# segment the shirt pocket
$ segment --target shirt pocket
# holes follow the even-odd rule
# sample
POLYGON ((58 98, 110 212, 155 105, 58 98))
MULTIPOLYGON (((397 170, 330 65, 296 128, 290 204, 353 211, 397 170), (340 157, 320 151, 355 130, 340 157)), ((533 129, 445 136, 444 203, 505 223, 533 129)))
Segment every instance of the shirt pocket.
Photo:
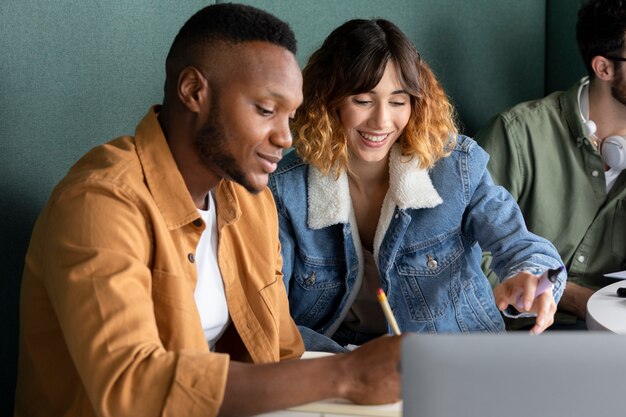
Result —
POLYGON ((437 319, 445 314, 451 302, 451 294, 453 290, 453 284, 458 278, 460 274, 459 259, 463 253, 463 243, 458 229, 403 249, 399 252, 395 262, 395 266, 400 278, 400 287, 411 317, 414 320, 420 321, 437 319))
POLYGON ((297 324, 306 326, 315 330, 324 325, 339 307, 345 291, 345 260, 341 258, 329 257, 311 257, 300 253, 294 266, 294 279, 289 290, 290 311, 297 324))
POLYGON ((613 220, 613 224, 611 228, 612 238, 611 245, 612 255, 617 257, 622 260, 626 258, 626 200, 618 200, 617 202, 613 220))

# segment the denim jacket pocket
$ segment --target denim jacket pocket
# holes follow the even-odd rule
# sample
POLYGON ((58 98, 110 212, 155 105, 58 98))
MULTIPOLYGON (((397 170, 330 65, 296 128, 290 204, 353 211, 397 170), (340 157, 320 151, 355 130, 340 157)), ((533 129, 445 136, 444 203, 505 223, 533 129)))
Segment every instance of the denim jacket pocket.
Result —
POLYGON ((396 258, 395 266, 400 278, 400 286, 412 319, 419 321, 433 320, 443 316, 451 303, 450 296, 454 283, 460 274, 459 259, 464 251, 459 229, 446 233, 429 240, 401 249, 396 258))
POLYGON ((462 331, 471 332, 479 331, 488 332, 500 332, 504 330, 504 325, 502 317, 492 297, 487 295, 491 295, 490 286, 485 280, 480 284, 477 277, 470 279, 465 279, 460 297, 458 309, 461 313, 460 326, 462 331))
POLYGON ((345 292, 345 260, 338 258, 313 258, 300 253, 295 262, 293 274, 294 279, 289 290, 290 311, 296 323, 316 330, 331 317, 340 304, 345 292))

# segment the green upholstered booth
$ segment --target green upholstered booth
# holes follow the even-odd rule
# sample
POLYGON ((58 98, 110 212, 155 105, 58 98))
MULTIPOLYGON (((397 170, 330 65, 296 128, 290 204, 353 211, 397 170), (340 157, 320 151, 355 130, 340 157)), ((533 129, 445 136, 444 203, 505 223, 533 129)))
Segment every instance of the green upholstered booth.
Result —
MULTIPOLYGON (((33 223, 53 187, 76 159, 92 147, 122 134, 133 134, 135 126, 151 104, 160 102, 164 77, 164 59, 175 33, 191 14, 210 2, 196 0, 68 1, 3 0, 0 4, 0 136, 2 146, 0 157, 0 272, 0 313, 2 328, 0 339, 0 415, 11 415, 16 371, 19 289, 24 257, 33 223)), ((490 116, 520 101, 540 97, 553 90, 565 88, 584 73, 584 68, 578 57, 574 38, 574 23, 580 0, 243 0, 248 4, 263 8, 290 22, 299 40, 298 58, 301 66, 332 29, 348 19, 382 17, 394 21, 406 32, 438 75, 458 109, 464 132, 470 135, 476 132, 490 116)))

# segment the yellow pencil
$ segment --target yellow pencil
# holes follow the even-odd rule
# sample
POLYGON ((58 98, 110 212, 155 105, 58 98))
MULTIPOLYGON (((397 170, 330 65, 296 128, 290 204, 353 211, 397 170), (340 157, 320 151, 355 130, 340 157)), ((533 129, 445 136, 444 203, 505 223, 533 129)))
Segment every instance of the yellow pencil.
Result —
POLYGON ((399 327, 392 311, 388 302, 386 295, 380 287, 377 292, 377 297, 379 301, 386 318, 390 325, 395 335, 400 335, 401 333, 399 327))

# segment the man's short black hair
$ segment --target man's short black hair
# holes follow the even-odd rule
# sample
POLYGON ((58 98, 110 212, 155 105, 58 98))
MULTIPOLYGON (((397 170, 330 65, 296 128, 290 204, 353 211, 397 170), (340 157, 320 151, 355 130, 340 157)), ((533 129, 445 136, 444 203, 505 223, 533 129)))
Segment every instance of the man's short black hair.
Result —
POLYGON ((265 41, 282 47, 295 54, 297 49, 296 38, 288 24, 267 12, 251 6, 231 3, 222 3, 208 6, 202 9, 192 16, 183 26, 175 38, 168 54, 167 62, 184 60, 199 47, 215 42, 238 43, 250 41, 265 41))
POLYGON ((620 53, 624 45, 624 36, 626 29, 626 0, 591 0, 584 5, 578 12, 578 19, 576 27, 576 34, 578 45, 582 58, 590 76, 594 74, 591 64, 592 59, 596 56, 605 56, 620 53))

